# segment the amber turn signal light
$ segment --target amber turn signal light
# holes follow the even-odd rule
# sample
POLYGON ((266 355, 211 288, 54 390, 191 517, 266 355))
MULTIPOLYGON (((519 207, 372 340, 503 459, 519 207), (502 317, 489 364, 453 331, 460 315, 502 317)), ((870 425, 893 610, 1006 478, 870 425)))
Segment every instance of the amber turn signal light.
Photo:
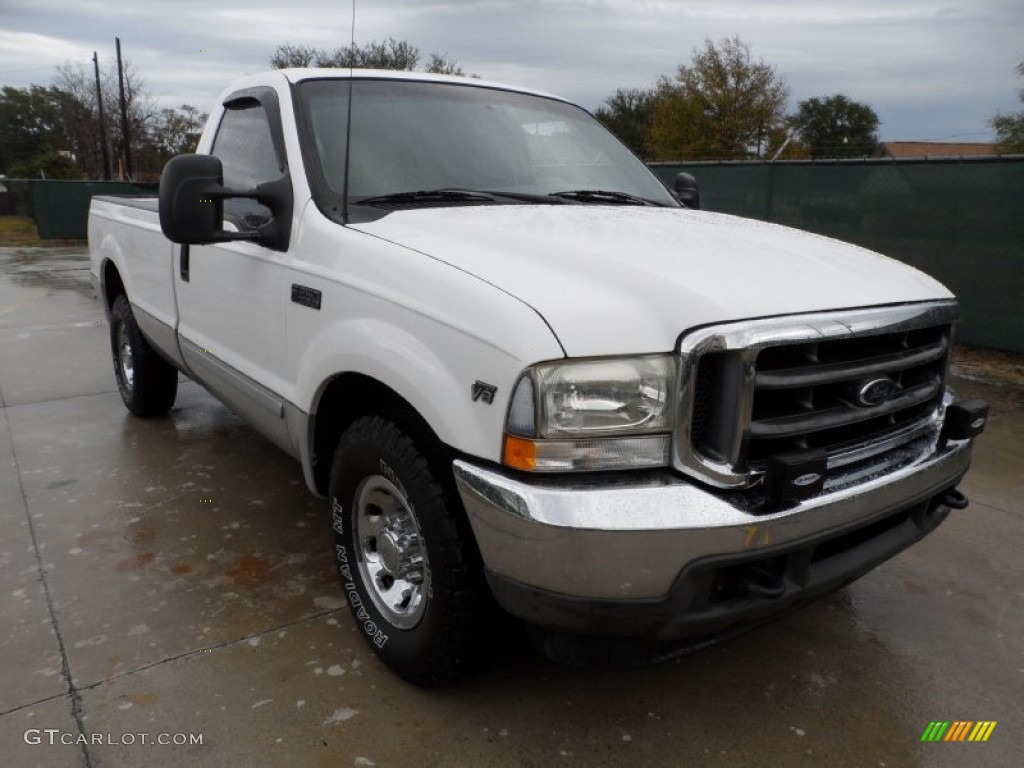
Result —
POLYGON ((506 434, 504 439, 503 462, 507 466, 517 469, 533 471, 536 467, 536 446, 534 441, 506 434))

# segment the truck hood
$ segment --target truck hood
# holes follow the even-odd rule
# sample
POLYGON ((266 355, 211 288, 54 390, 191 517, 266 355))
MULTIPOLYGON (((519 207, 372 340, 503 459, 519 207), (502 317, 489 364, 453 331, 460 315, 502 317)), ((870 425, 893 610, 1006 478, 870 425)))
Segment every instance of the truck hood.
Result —
POLYGON ((373 222, 356 224, 353 228, 419 252, 474 275, 532 306, 550 325, 568 356, 608 355, 672 350, 682 332, 696 326, 758 317, 950 298, 950 294, 941 284, 916 269, 858 247, 802 231, 733 216, 678 209, 588 205, 496 205, 395 211, 373 222))

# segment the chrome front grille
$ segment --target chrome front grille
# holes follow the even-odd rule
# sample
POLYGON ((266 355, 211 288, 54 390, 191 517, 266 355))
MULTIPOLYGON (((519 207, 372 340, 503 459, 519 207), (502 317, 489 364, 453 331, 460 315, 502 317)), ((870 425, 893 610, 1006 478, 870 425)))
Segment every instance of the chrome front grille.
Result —
POLYGON ((940 416, 956 306, 952 301, 786 317, 705 328, 685 336, 681 341, 683 418, 675 438, 675 466, 681 470, 719 487, 738 487, 753 484, 771 456, 814 450, 825 452, 830 470, 900 448, 934 429, 940 416))
POLYGON ((747 465, 755 467, 770 455, 819 447, 831 455, 850 443, 882 440, 889 432, 929 416, 939 404, 949 347, 949 326, 938 327, 851 339, 766 348, 757 356, 752 414, 745 448, 747 465), (875 382, 888 382, 896 388, 893 395, 875 404, 865 404, 859 400, 860 391, 875 382))

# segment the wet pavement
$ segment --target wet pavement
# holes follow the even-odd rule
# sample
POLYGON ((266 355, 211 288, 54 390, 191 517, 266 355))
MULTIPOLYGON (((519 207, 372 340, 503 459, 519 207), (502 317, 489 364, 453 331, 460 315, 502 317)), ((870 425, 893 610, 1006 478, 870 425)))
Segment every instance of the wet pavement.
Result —
POLYGON ((130 416, 119 401, 110 364, 106 322, 89 284, 85 249, 0 249, 0 762, 5 766, 251 765, 354 766, 720 765, 725 766, 1020 766, 1024 738, 1024 389, 955 379, 958 394, 990 399, 994 411, 963 489, 974 502, 926 540, 837 594, 780 621, 677 661, 639 669, 583 669, 557 666, 524 650, 448 690, 423 692, 398 680, 379 664, 356 632, 332 572, 326 509, 304 488, 299 467, 198 387, 184 380, 170 417, 146 422, 130 416), (922 733, 931 720, 997 721, 987 743, 920 743, 922 733))

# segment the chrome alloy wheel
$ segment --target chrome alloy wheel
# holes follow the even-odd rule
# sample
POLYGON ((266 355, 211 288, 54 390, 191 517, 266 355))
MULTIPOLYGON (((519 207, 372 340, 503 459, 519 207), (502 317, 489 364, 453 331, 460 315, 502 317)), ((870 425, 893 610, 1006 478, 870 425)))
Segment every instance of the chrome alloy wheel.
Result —
POLYGON ((118 355, 118 361, 124 381, 129 390, 134 388, 134 365, 132 348, 128 336, 125 323, 122 322, 118 329, 118 337, 117 341, 118 355))
POLYGON ((410 629, 418 624, 424 612, 429 588, 429 575, 420 527, 409 503, 390 480, 380 475, 372 475, 365 478, 357 488, 354 530, 360 574, 372 601, 383 617, 399 629, 410 629))

